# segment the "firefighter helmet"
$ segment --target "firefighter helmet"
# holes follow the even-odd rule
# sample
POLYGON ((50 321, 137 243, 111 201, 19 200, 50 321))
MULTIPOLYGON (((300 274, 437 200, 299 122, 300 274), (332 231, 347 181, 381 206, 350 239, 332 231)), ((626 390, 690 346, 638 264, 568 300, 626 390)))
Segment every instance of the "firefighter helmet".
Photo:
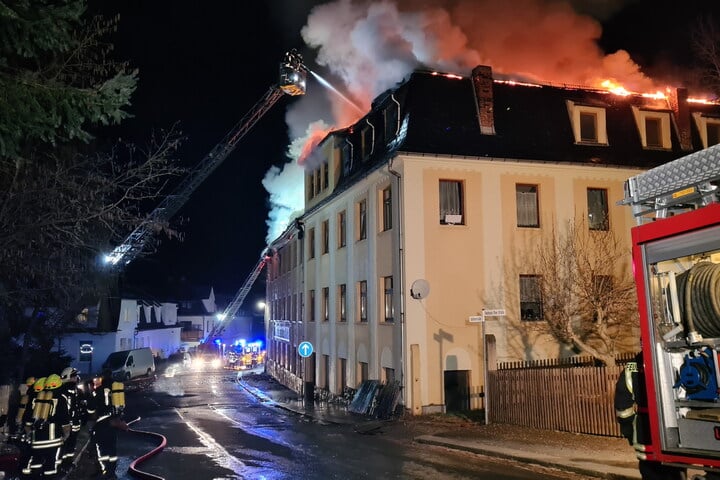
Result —
POLYGON ((26 379, 25 384, 26 386, 31 387, 33 386, 37 379, 35 377, 31 376, 26 379))
POLYGON ((44 389, 47 390, 51 390, 56 389, 62 386, 62 381, 59 375, 55 374, 50 374, 45 381, 44 389))
POLYGON ((69 381, 77 381, 78 377, 78 371, 76 368, 72 367, 66 367, 61 373, 60 377, 64 384, 65 383, 69 381))
POLYGON ((44 389, 46 378, 47 377, 42 377, 38 379, 37 379, 33 385, 33 388, 35 392, 40 392, 44 389))

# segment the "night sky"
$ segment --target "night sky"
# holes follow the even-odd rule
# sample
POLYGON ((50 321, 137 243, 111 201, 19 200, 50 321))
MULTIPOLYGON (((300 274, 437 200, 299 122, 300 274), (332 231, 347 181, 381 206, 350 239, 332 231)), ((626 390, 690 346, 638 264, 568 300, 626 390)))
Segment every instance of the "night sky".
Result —
MULTIPOLYGON (((141 144, 146 143, 152 129, 167 129, 177 121, 185 138, 179 157, 190 166, 201 160, 277 80, 279 62, 286 51, 296 47, 304 55, 307 66, 323 75, 330 72, 315 63, 315 51, 306 47, 300 33, 313 6, 328 2, 289 0, 236 0, 206 2, 179 0, 120 0, 101 3, 104 14, 120 13, 119 31, 113 37, 117 55, 139 69, 140 80, 130 111, 135 117, 109 133, 141 144)), ((126 269, 124 277, 127 284, 162 286, 157 291, 169 291, 182 279, 191 284, 215 287, 216 292, 232 295, 238 290, 266 245, 268 196, 260 181, 271 166, 281 166, 287 162, 288 128, 285 118, 287 108, 298 100, 285 95, 240 142, 235 150, 199 188, 179 215, 188 220, 181 228, 185 235, 184 242, 164 240, 159 252, 147 258, 137 260, 126 269)), ((603 35, 598 44, 605 53, 623 48, 651 76, 679 77, 680 67, 689 60, 690 33, 698 17, 718 9, 716 0, 679 2, 673 1, 638 0, 609 2, 622 6, 603 22, 603 35)), ((323 89, 318 83, 308 78, 308 92, 323 89)), ((441 0, 424 0, 417 4, 438 4, 441 0)), ((255 290, 262 293, 262 281, 255 290)))

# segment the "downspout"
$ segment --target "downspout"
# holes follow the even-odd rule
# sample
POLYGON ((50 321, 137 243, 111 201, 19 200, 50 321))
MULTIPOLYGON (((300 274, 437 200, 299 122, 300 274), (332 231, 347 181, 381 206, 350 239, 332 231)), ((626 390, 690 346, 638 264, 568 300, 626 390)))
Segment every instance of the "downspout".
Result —
POLYGON ((398 277, 399 293, 400 297, 399 302, 401 335, 401 357, 400 376, 402 388, 401 391, 401 399, 406 408, 408 408, 406 401, 405 388, 405 367, 407 360, 406 342, 405 315, 405 305, 404 286, 405 268, 403 226, 403 220, 402 216, 403 208, 402 179, 401 174, 392 168, 394 156, 388 160, 388 172, 392 174, 397 180, 398 214, 398 277))

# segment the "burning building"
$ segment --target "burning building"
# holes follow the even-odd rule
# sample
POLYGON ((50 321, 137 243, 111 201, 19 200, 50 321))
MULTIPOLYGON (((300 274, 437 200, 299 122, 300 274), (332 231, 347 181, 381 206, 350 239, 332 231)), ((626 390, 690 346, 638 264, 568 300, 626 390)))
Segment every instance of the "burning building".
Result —
MULTIPOLYGON (((558 341, 543 318, 545 310, 532 260, 538 247, 572 220, 591 232, 613 231, 629 250, 631 213, 615 203, 623 198, 623 181, 640 172, 720 141, 720 105, 692 100, 684 88, 651 95, 586 88, 494 80, 491 67, 479 66, 468 77, 417 70, 402 84, 376 97, 369 112, 351 126, 328 133, 310 154, 306 164, 304 214, 272 244, 275 254, 268 269, 266 318, 269 372, 295 390, 319 388, 339 396, 345 388, 357 388, 362 381, 399 382, 400 403, 413 414, 483 407, 480 395, 488 372, 497 362, 571 356, 574 352, 558 341), (308 358, 301 357, 297 347, 305 340, 314 347, 308 358), (483 309, 499 314, 484 319, 483 309)), ((610 271, 617 274, 630 265, 629 253, 625 265, 610 265, 610 271)), ((638 338, 628 317, 626 339, 638 338)), ((621 349, 636 348, 630 339, 621 349)))

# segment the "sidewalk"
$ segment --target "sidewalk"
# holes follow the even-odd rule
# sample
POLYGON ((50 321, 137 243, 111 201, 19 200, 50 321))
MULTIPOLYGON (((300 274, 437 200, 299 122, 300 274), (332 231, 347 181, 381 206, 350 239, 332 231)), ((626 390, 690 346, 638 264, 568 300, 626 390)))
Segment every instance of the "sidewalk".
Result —
POLYGON ((295 394, 265 375, 246 375, 239 384, 261 400, 293 412, 331 423, 353 424, 358 432, 378 428, 387 429, 400 428, 409 430, 415 442, 436 446, 549 467, 584 475, 613 480, 636 480, 640 477, 634 452, 625 439, 540 430, 512 425, 485 425, 449 415, 435 415, 396 420, 391 423, 372 420, 349 412, 343 407, 328 404, 307 406, 295 394))

